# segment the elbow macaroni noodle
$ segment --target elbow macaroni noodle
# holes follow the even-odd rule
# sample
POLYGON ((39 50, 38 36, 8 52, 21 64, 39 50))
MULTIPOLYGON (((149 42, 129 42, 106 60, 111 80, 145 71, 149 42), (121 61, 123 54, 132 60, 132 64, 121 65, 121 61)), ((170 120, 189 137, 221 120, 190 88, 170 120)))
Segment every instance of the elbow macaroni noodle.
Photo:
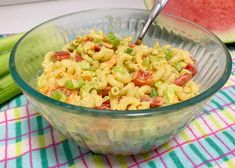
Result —
POLYGON ((142 44, 132 44, 132 38, 130 36, 120 40, 112 33, 106 35, 101 31, 92 31, 82 37, 79 36, 73 41, 63 47, 62 51, 57 52, 51 51, 45 54, 44 60, 42 64, 43 72, 37 79, 38 90, 44 94, 60 101, 72 104, 91 108, 117 110, 136 110, 152 108, 153 107, 164 106, 184 101, 191 98, 199 93, 199 86, 191 78, 196 74, 195 63, 189 52, 184 50, 167 45, 162 47, 157 43, 151 48, 142 44))

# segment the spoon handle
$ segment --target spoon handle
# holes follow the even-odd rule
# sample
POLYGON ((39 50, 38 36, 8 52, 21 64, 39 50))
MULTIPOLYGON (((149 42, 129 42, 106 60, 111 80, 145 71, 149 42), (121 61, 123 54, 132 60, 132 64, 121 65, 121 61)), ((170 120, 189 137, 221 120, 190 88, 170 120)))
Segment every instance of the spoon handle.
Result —
POLYGON ((138 42, 139 40, 141 41, 145 35, 149 27, 161 11, 167 2, 169 0, 156 0, 153 8, 152 9, 147 21, 146 22, 138 38, 138 42))

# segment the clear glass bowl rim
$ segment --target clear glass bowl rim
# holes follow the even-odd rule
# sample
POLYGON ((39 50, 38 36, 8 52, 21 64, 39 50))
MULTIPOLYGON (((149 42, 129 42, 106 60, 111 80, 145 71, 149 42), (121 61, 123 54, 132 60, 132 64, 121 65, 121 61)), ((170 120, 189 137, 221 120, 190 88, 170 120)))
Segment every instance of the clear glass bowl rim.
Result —
POLYGON ((224 70, 223 74, 219 79, 217 83, 216 83, 206 90, 198 95, 188 100, 175 104, 167 106, 147 109, 143 110, 100 110, 83 107, 65 103, 56 100, 42 94, 30 86, 27 82, 23 80, 19 74, 16 69, 15 62, 15 56, 17 49, 23 39, 27 37, 27 35, 39 27, 50 22, 66 17, 77 14, 82 13, 96 12, 103 11, 108 11, 106 12, 117 10, 121 12, 121 10, 128 10, 131 12, 137 12, 135 11, 146 13, 150 11, 142 9, 124 8, 103 8, 101 9, 95 9, 80 11, 63 15, 49 20, 42 23, 33 28, 24 34, 18 41, 11 52, 9 64, 10 71, 13 78, 21 89, 41 102, 48 104, 54 105, 55 107, 64 108, 66 112, 70 112, 76 114, 105 116, 118 117, 131 117, 146 116, 164 113, 164 114, 174 112, 177 110, 180 111, 180 109, 194 105, 208 98, 218 91, 218 90, 224 86, 230 75, 232 67, 232 61, 231 56, 228 50, 221 40, 215 35, 209 31, 205 28, 189 20, 180 17, 167 14, 160 14, 165 16, 174 18, 191 24, 204 31, 213 38, 214 38, 218 41, 225 52, 226 58, 226 66, 224 70), (79 111, 79 113, 76 112, 79 111))

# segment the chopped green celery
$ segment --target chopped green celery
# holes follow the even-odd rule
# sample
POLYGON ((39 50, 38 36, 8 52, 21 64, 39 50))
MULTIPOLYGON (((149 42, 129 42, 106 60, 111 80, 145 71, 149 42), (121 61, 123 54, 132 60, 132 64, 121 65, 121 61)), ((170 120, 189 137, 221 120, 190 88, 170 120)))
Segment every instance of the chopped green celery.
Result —
POLYGON ((127 48, 124 52, 128 54, 131 54, 133 51, 133 49, 131 48, 127 48))
POLYGON ((0 104, 1 104, 7 101, 8 100, 9 100, 20 93, 21 93, 21 91, 12 78, 10 74, 8 74, 0 78, 0 104))
POLYGON ((174 66, 179 73, 187 64, 186 63, 181 61, 181 62, 176 63, 174 66))
POLYGON ((74 84, 74 88, 81 88, 85 83, 83 79, 80 79, 76 81, 72 84, 74 84))
POLYGON ((144 67, 148 67, 150 63, 150 61, 148 57, 144 59, 143 58, 143 63, 142 63, 144 67))
POLYGON ((68 80, 65 82, 65 86, 64 84, 65 88, 72 90, 73 89, 74 89, 73 83, 72 80, 68 80))
POLYGON ((107 34, 107 38, 108 42, 110 42, 116 49, 117 47, 120 43, 120 40, 113 34, 115 33, 110 32, 107 34))
POLYGON ((7 74, 8 72, 9 74, 9 62, 10 52, 6 53, 2 55, 0 55, 0 77, 7 74))
POLYGON ((83 48, 81 47, 77 47, 76 50, 77 55, 78 54, 82 54, 83 52, 83 48))
POLYGON ((151 63, 154 62, 159 62, 164 60, 164 58, 163 57, 159 57, 151 55, 150 54, 149 59, 151 63))
POLYGON ((151 90, 150 97, 154 97, 158 96, 157 90, 154 88, 151 90))
POLYGON ((23 35, 23 33, 19 33, 21 34, 18 34, 7 37, 0 39, 0 54, 4 53, 11 50, 12 48, 15 44, 23 35))
POLYGON ((65 82, 65 87, 68 89, 73 90, 81 88, 84 84, 85 83, 83 79, 80 79, 76 81, 68 80, 65 82))
POLYGON ((90 64, 86 61, 80 61, 82 62, 78 62, 79 66, 84 70, 89 70, 91 68, 90 64))
POLYGON ((175 96, 174 87, 172 86, 168 86, 164 91, 164 99, 167 104, 171 104, 174 103, 175 96))
POLYGON ((52 92, 52 96, 51 97, 57 100, 64 102, 67 98, 67 97, 63 92, 59 90, 56 90, 52 92))
POLYGON ((173 54, 170 49, 166 49, 165 52, 165 57, 167 61, 171 59, 173 56, 173 54))
POLYGON ((113 67, 112 70, 115 74, 116 71, 116 73, 119 72, 123 74, 127 73, 127 69, 125 67, 118 65, 117 65, 113 67))
POLYGON ((162 85, 162 81, 158 81, 153 85, 157 88, 158 88, 162 85))
POLYGON ((102 41, 101 39, 94 39, 93 42, 96 43, 100 44, 102 41))

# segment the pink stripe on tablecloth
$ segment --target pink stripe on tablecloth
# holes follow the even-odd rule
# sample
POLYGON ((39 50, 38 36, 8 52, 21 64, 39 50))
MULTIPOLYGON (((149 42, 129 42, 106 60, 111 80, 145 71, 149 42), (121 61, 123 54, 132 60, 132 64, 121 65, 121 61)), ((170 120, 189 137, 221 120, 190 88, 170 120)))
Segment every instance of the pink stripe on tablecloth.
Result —
MULTIPOLYGON (((198 167, 198 168, 202 166, 203 165, 204 165, 209 162, 216 160, 218 160, 233 153, 235 152, 235 149, 232 150, 228 152, 213 159, 209 159, 204 162, 203 162, 196 166, 198 167)), ((220 167, 221 167, 221 166, 220 165, 220 167)))
POLYGON ((235 87, 235 85, 230 85, 232 86, 225 86, 221 89, 223 90, 226 89, 224 90, 231 88, 231 87, 235 87))
MULTIPOLYGON (((81 155, 80 155, 76 157, 71 160, 65 162, 58 165, 49 167, 50 168, 55 168, 66 165, 67 164, 72 161, 74 161, 82 157, 81 156, 81 155)), ((85 153, 83 155, 84 156, 90 153, 90 151, 85 153)))
POLYGON ((234 88, 229 87, 231 88, 226 89, 235 97, 235 93, 234 95, 233 91, 229 90, 234 88))
POLYGON ((54 134, 53 129, 50 125, 50 131, 51 129, 50 133, 51 131, 52 142, 55 156, 56 160, 56 165, 59 165, 59 160, 56 148, 54 134))
MULTIPOLYGON (((199 140, 205 137, 215 134, 220 131, 224 130, 231 127, 235 125, 235 123, 229 125, 228 126, 221 129, 215 131, 209 134, 207 134, 192 140, 186 141, 178 145, 183 145, 188 143, 193 142, 197 140, 199 140)), ((147 159, 147 161, 151 159, 153 159, 157 156, 162 155, 167 152, 174 149, 175 148, 180 147, 177 145, 175 146, 170 148, 160 153, 158 154, 160 155, 156 155, 147 159)), ((35 148, 37 149, 32 149, 32 151, 35 151, 40 149, 42 148, 35 148)), ((14 158, 9 158, 6 160, 11 160, 16 158, 18 157, 12 157, 14 158)), ((54 144, 51 144, 46 147, 44 148, 48 148, 52 146, 54 144)), ((55 145, 58 145, 62 143, 63 141, 59 142, 55 145)), ((28 153, 29 151, 26 152, 21 155, 21 156, 28 153)), ((50 126, 48 126, 43 129, 51 128, 50 127, 50 126)), ((139 163, 139 164, 144 162, 146 161, 142 161, 137 163, 139 163)), ((5 161, 5 158, 4 160, 0 160, 0 162, 5 161)), ((34 132, 38 132, 36 131, 33 131, 30 133, 34 132)))
MULTIPOLYGON (((218 134, 214 134, 215 137, 226 147, 228 151, 232 151, 231 150, 223 141, 224 140, 221 140, 219 136, 216 135, 218 134)), ((212 131, 211 127, 209 126, 203 117, 202 118, 203 122, 207 125, 208 128, 212 131)), ((235 156, 234 153, 233 156, 235 156)))
MULTIPOLYGON (((11 140, 21 137, 23 137, 29 134, 30 133, 27 133, 14 137, 6 139, 0 139, 0 142, 4 141, 11 140)), ((43 130, 46 130, 50 128, 52 126, 48 125, 47 127, 43 128, 43 130)), ((30 134, 32 134, 40 131, 38 130, 33 130, 35 131, 31 131, 30 134)))
MULTIPOLYGON (((218 112, 220 110, 214 110, 214 114, 218 116, 225 124, 226 126, 230 126, 229 125, 223 118, 223 117, 220 116, 218 112)), ((208 107, 213 108, 211 105, 207 105, 208 107)), ((228 105, 228 107, 229 107, 229 106, 228 105)))
MULTIPOLYGON (((42 149, 47 149, 53 146, 53 144, 49 144, 51 145, 48 145, 44 147, 40 148, 39 146, 39 148, 31 149, 31 151, 29 150, 25 152, 20 155, 21 156, 22 156, 29 153, 30 152, 36 151, 42 149)), ((1 162, 5 161, 6 163, 6 161, 15 159, 19 157, 19 156, 14 156, 16 157, 6 158, 2 160, 0 160, 0 162, 1 162)), ((64 142, 62 141, 59 142, 55 145, 58 145, 64 142)))
MULTIPOLYGON (((229 106, 233 105, 235 103, 230 102, 232 103, 224 103, 226 104, 219 106, 223 108, 229 106)), ((212 112, 216 110, 220 110, 217 108, 213 108, 209 110, 206 111, 208 112, 212 112)), ((207 106, 207 105, 206 104, 206 106, 207 106)))
POLYGON ((179 145, 179 147, 187 159, 192 163, 194 167, 196 166, 194 162, 192 160, 184 150, 182 147, 182 145, 180 145, 175 137, 173 139, 176 143, 178 147, 179 145))
MULTIPOLYGON (((30 152, 32 148, 31 139, 31 132, 30 134, 31 130, 30 119, 29 115, 30 117, 28 106, 26 106, 26 108, 28 119, 28 132, 29 142, 28 140, 29 144, 29 148, 30 152)), ((32 152, 29 153, 30 163, 30 167, 32 168, 33 166, 32 152)))
POLYGON ((233 81, 234 83, 235 81, 234 79, 230 77, 229 80, 233 81))
MULTIPOLYGON (((5 142, 5 157, 4 162, 5 160, 4 167, 7 167, 7 156, 8 148, 7 150, 8 146, 8 141, 7 139, 5 142)), ((6 122, 5 131, 6 140, 7 138, 8 140, 8 129, 7 116, 6 111, 5 110, 4 114, 6 122)))
POLYGON ((82 161, 85 167, 86 168, 88 168, 88 166, 84 158, 84 156, 81 150, 81 147, 78 146, 79 152, 81 156, 82 161))
MULTIPOLYGON (((8 120, 8 122, 19 120, 23 119, 27 119, 29 116, 30 118, 36 115, 41 115, 38 113, 34 113, 28 116, 24 116, 19 118, 16 118, 8 120)), ((0 124, 8 123, 6 121, 2 121, 1 123, 0 121, 0 124)))
MULTIPOLYGON (((148 161, 155 158, 168 152, 174 149, 179 147, 179 145, 184 145, 192 142, 199 141, 201 139, 206 137, 217 133, 224 130, 229 128, 235 125, 235 123, 232 124, 228 125, 228 126, 221 129, 215 131, 211 133, 204 135, 200 137, 197 137, 197 139, 193 139, 193 140, 186 141, 178 145, 172 147, 164 151, 163 151, 157 155, 152 156, 147 159, 137 162, 140 164, 148 161)), ((131 167, 135 166, 135 164, 133 164, 129 167, 131 167)))
POLYGON ((104 155, 104 157, 108 166, 111 168, 112 168, 112 166, 107 156, 108 155, 104 155))
MULTIPOLYGON (((198 141, 198 138, 195 134, 193 130, 188 126, 186 127, 189 128, 190 132, 192 133, 199 144, 204 150, 212 159, 214 161, 215 161, 215 163, 220 167, 221 167, 216 161, 216 160, 214 160, 213 156, 209 153, 201 143, 199 139, 198 141)), ((212 135, 214 135, 213 133, 212 135)))
POLYGON ((162 158, 163 157, 159 154, 157 149, 154 149, 155 152, 163 164, 165 168, 167 168, 167 166, 165 162, 162 158))
MULTIPOLYGON (((218 111, 214 113, 226 124, 226 126, 230 125, 227 123, 228 122, 224 120, 223 117, 221 117, 219 113, 218 114, 218 111)), ((234 113, 235 111, 235 109, 231 108, 233 107, 228 106, 228 108, 232 110, 234 113)), ((218 96, 216 97, 222 101, 225 101, 222 99, 218 96)), ((234 133, 235 131, 233 128, 233 127, 230 128, 233 130, 234 133)), ((232 91, 231 93, 233 94, 232 91)), ((235 97, 235 96, 234 95, 234 97, 235 97)), ((233 153, 233 155, 234 155, 234 154, 233 153)))
POLYGON ((140 165, 139 161, 138 163, 134 155, 131 155, 132 160, 133 160, 135 165, 133 166, 138 166, 136 167, 140 168, 139 163, 140 165))

